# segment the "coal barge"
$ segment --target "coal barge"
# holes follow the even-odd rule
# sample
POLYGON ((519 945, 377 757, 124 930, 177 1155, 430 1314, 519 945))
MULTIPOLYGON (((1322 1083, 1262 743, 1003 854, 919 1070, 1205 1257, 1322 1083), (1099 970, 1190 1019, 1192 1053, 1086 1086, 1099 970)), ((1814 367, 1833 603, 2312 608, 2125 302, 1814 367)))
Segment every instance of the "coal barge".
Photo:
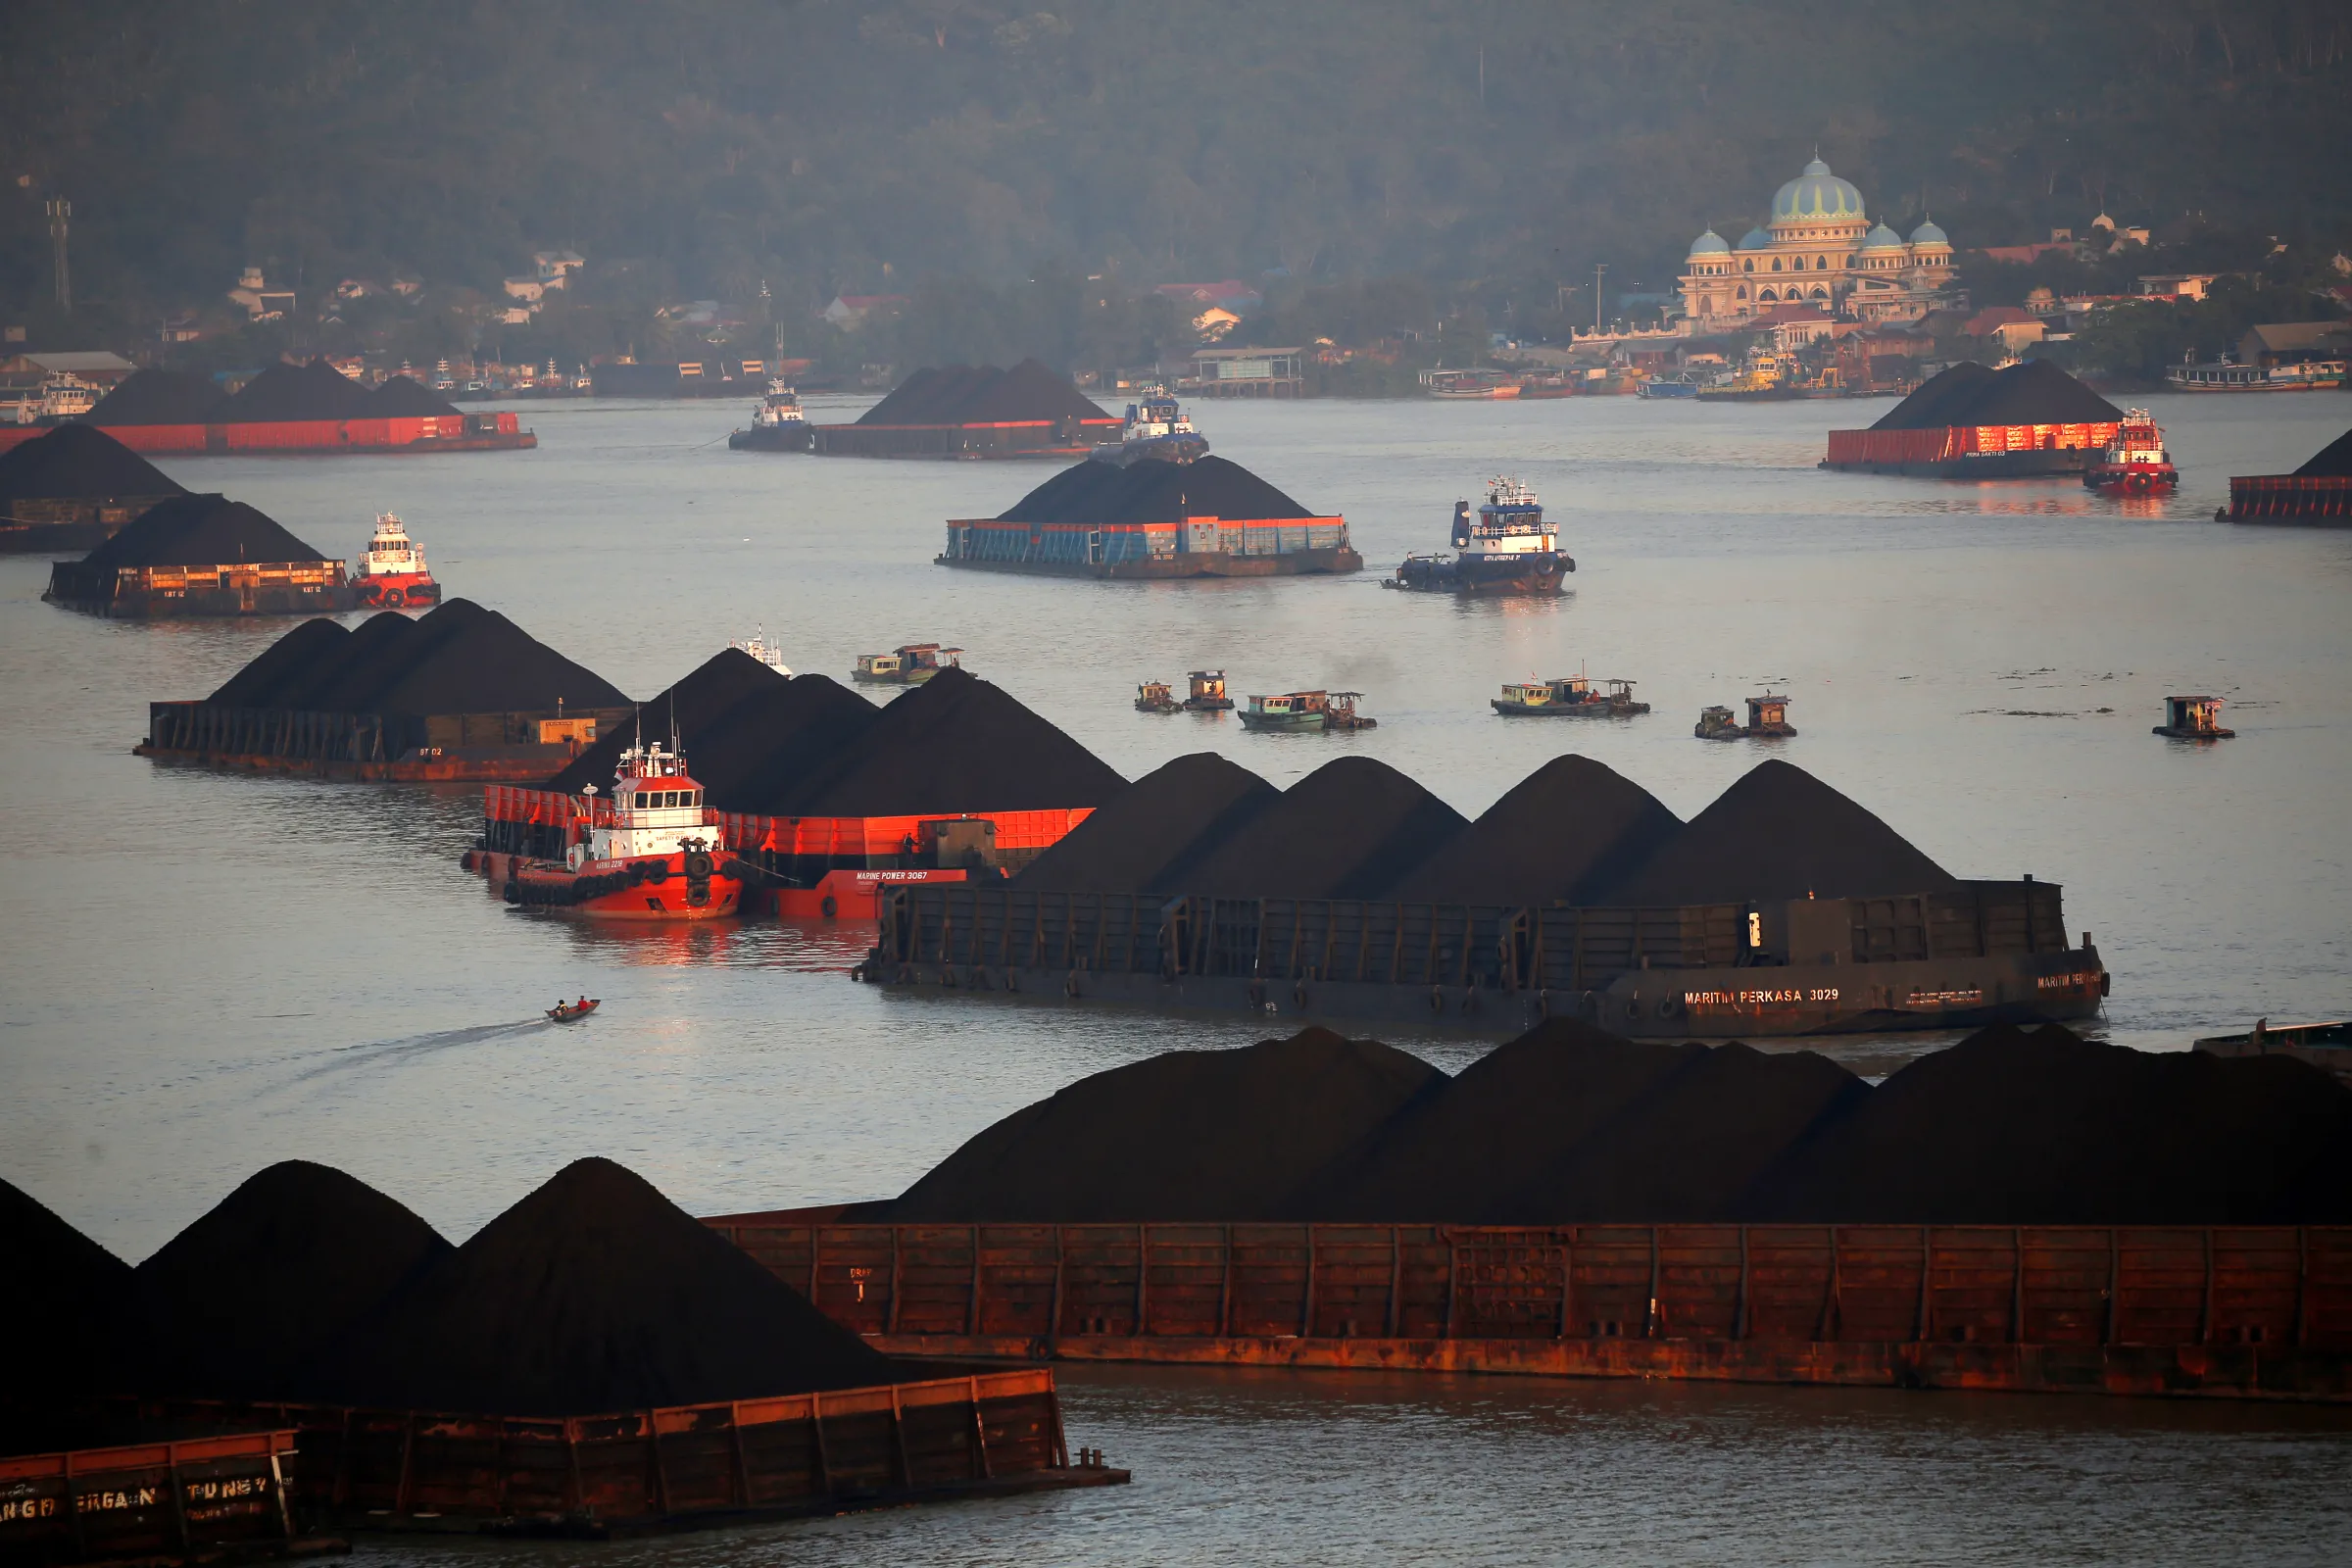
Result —
POLYGON ((1033 359, 1010 368, 956 366, 919 368, 854 423, 809 425, 808 450, 819 456, 953 459, 1084 458, 1103 439, 1116 437, 1122 423, 1078 392, 1068 379, 1033 359))
POLYGON ((217 494, 181 494, 148 508, 79 561, 55 564, 43 600, 60 607, 115 619, 332 613, 352 609, 355 595, 343 562, 328 559, 258 510, 217 494))
POLYGON ((2028 360, 1996 371, 1975 362, 1962 362, 1932 377, 1867 430, 1831 430, 1823 468, 1907 476, 1972 480, 2082 474, 2117 438, 2126 417, 2123 412, 2048 361, 2028 360))
POLYGON ((2348 431, 2288 475, 2230 476, 2230 502, 2216 517, 2232 521, 2306 522, 2342 525, 2352 521, 2352 431, 2348 431))
POLYGON ((1787 762, 1765 761, 1688 825, 1605 766, 1569 757, 1537 772, 1473 824, 1385 764, 1361 757, 1337 760, 1281 795, 1240 770, 1183 759, 1112 799, 1008 884, 894 889, 883 897, 879 938, 860 977, 907 992, 1003 994, 1047 1006, 1109 1004, 1310 1019, 1375 1020, 1512 1035, 1547 1018, 1577 1018, 1633 1038, 1755 1037, 1933 1028, 2093 1016, 2110 983, 2092 941, 2069 942, 2058 886, 2043 881, 1964 881, 1950 875, 1866 810, 1787 762))
MULTIPOLYGON (((224 396, 208 381, 172 371, 142 370, 127 378, 79 418, 140 454, 273 456, 374 455, 531 449, 537 440, 511 413, 466 414, 431 394, 413 378, 399 376, 370 391, 320 360, 304 365, 279 364, 267 368, 234 396, 224 396)), ((0 428, 0 452, 44 434, 41 427, 0 428)))
POLYGON ((69 422, 0 455, 0 552, 79 552, 94 549, 161 503, 188 492, 120 442, 90 426, 69 422))
POLYGON ((1362 569, 1362 557, 1350 547, 1345 517, 1316 514, 1253 473, 1224 459, 1208 456, 1192 461, 1146 459, 1126 464, 1089 462, 1059 473, 995 518, 951 520, 939 564, 961 568, 1114 580, 1153 580, 1346 573, 1362 569))

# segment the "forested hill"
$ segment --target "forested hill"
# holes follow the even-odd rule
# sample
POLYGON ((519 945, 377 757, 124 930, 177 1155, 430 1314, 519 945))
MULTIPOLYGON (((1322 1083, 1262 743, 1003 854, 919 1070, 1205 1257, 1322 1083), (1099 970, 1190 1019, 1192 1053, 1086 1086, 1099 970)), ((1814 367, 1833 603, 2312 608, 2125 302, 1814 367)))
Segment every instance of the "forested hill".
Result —
POLYGON ((2331 234, 2352 208, 2352 13, 2340 0, 20 0, 0 11, 0 138, 7 150, 0 289, 16 300, 48 288, 42 195, 72 198, 77 293, 123 302, 217 294, 248 261, 311 281, 389 270, 490 289, 541 244, 648 261, 680 291, 745 298, 766 277, 805 291, 880 288, 928 270, 1006 279, 1047 262, 1151 279, 1296 274, 1573 277, 1595 262, 1660 270, 1710 221, 1735 240, 1815 149, 1896 223, 1929 208, 1960 244, 2013 241, 2092 214, 2331 234))

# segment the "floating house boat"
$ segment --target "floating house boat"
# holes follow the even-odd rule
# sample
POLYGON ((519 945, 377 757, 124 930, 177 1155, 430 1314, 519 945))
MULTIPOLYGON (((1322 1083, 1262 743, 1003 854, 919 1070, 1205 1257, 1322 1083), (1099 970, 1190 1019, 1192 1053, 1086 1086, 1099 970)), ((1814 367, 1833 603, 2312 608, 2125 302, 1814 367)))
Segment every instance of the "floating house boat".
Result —
POLYGON ((1467 500, 1456 503, 1450 535, 1454 556, 1409 556, 1382 585, 1388 588, 1484 597, 1555 595, 1561 592, 1566 574, 1575 571, 1575 561, 1557 548, 1557 536, 1534 491, 1513 478, 1497 478, 1491 481, 1474 517, 1467 500))
POLYGON ((961 649, 945 647, 935 643, 902 645, 888 654, 859 655, 852 674, 855 680, 862 684, 922 685, 947 668, 959 668, 961 649))
POLYGON ((1314 733, 1374 728, 1378 721, 1358 714, 1355 708, 1361 692, 1313 690, 1271 696, 1252 695, 1237 714, 1247 729, 1264 732, 1301 732, 1314 733))
POLYGON ((1183 710, 1184 704, 1174 696, 1166 682, 1147 681, 1139 685, 1134 705, 1137 710, 1150 713, 1172 714, 1183 710))
POLYGON ((1697 738, 1708 740, 1734 740, 1743 738, 1787 738, 1796 736, 1797 730, 1787 721, 1786 710, 1788 700, 1786 696, 1768 692, 1746 699, 1747 720, 1744 725, 1737 721, 1732 710, 1718 706, 1705 708, 1693 731, 1697 738))
POLYGON ((2166 722, 2153 728, 2152 733, 2170 738, 2192 740, 2211 740, 2235 737, 2235 731, 2220 725, 2219 712, 2225 699, 2207 695, 2171 695, 2166 698, 2166 722))
POLYGON ((1188 695, 1183 705, 1186 710, 1197 711, 1222 711, 1232 710, 1235 705, 1227 694, 1225 671, 1221 670, 1195 670, 1188 672, 1188 695))
POLYGON ((1500 697, 1489 700, 1496 713, 1507 716, 1618 717, 1649 712, 1650 705, 1632 698, 1632 681, 1609 679, 1601 683, 1607 690, 1595 692, 1587 676, 1575 675, 1502 685, 1500 697))
POLYGON ((1213 456, 1187 462, 1085 463, 1059 473, 996 518, 951 520, 939 564, 966 568, 1116 580, 1271 576, 1359 571, 1363 560, 1349 545, 1345 517, 1316 514, 1242 466, 1213 456))

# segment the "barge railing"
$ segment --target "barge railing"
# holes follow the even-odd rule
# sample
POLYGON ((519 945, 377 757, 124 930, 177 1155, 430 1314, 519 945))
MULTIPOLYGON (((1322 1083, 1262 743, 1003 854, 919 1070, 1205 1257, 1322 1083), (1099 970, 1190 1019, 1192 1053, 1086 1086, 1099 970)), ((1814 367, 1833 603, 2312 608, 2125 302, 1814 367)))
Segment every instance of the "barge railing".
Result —
POLYGON ((890 1353, 1713 1379, 1727 1381, 2196 1395, 2352 1401, 2352 1228, 2273 1226, 1633 1225, 1456 1226, 1431 1224, 1231 1223, 900 1225, 834 1223, 791 1211, 715 1217, 707 1221, 833 1317, 890 1353))
POLYGON ((0 1564, 32 1564, 94 1561, 211 1559, 228 1555, 283 1555, 305 1548, 340 1548, 342 1543, 298 1543, 285 1471, 297 1452, 297 1432, 282 1428, 74 1450, 0 1457, 0 1564))

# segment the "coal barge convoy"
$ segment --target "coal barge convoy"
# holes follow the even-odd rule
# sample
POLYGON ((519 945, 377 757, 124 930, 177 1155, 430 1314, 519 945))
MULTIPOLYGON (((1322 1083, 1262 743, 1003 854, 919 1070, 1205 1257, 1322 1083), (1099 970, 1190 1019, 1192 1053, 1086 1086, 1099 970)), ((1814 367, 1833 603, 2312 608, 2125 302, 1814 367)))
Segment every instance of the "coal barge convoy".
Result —
POLYGON ((2057 885, 2036 881, 1961 881, 1859 806, 1787 762, 1764 761, 1687 825, 1630 781, 1584 758, 1560 758, 1469 824, 1410 779, 1366 757, 1341 758, 1283 793, 1220 758, 1182 758, 1114 796, 1008 883, 894 888, 883 895, 879 940, 859 977, 912 993, 997 993, 1051 1006, 1111 1004, 1297 1018, 1378 1020, 1511 1035, 1546 1018, 1578 1018, 1635 1038, 1742 1037, 1889 1030, 2088 1017, 2097 1011, 2110 980, 2090 937, 2070 943, 2057 885))
MULTIPOLYGON (((1117 433, 1121 422, 1078 392, 1067 378, 1031 358, 1005 369, 994 366, 920 368, 854 423, 808 425, 805 450, 823 456, 978 460, 1087 457, 1099 442, 1117 433)), ((799 450, 779 441, 772 450, 799 450)))

